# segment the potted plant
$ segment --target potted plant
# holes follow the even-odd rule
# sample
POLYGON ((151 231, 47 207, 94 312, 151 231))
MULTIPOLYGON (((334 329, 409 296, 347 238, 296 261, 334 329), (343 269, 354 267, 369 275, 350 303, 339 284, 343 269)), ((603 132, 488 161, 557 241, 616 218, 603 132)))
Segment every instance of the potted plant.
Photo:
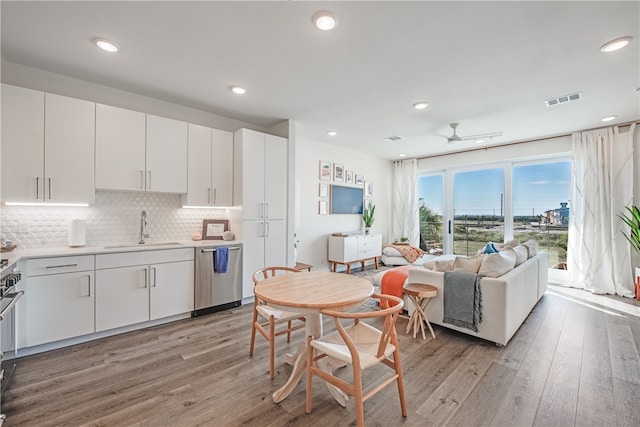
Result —
MULTIPOLYGON (((617 215, 629 226, 629 230, 628 234, 624 234, 625 237, 629 242, 634 250, 640 255, 640 207, 632 205, 625 207, 627 214, 623 213, 617 215)), ((635 267, 635 294, 637 299, 640 300, 640 267, 635 267)))
POLYGON ((362 216, 363 221, 365 229, 365 234, 369 234, 370 229, 374 221, 375 207, 375 205, 371 204, 364 209, 362 216))

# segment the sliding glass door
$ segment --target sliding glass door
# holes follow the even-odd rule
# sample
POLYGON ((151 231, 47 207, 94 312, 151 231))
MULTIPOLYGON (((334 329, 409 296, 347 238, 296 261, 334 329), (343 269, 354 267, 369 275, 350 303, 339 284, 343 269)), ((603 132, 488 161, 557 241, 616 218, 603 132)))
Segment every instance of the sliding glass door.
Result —
POLYGON ((441 255, 444 251, 444 226, 443 222, 444 218, 444 173, 437 173, 418 177, 419 197, 420 237, 420 246, 425 252, 435 255, 441 255))
POLYGON ((538 240, 540 249, 548 253, 549 268, 566 269, 568 233, 570 181, 570 160, 555 162, 514 165, 513 170, 513 235, 521 242, 531 239, 538 240))
POLYGON ((455 172, 453 176, 453 222, 452 226, 453 240, 453 254, 468 255, 474 255, 490 241, 500 243, 504 241, 505 171, 504 168, 492 168, 472 171, 455 172))

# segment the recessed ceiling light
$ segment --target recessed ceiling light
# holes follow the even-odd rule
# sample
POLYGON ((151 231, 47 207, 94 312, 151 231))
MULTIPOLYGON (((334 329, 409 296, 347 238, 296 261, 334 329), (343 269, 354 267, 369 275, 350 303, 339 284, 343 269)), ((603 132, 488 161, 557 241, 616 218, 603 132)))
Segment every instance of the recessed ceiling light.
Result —
POLYGON ((242 87, 235 85, 231 85, 233 86, 229 86, 229 90, 230 90, 234 93, 240 95, 242 95, 246 93, 246 89, 242 87))
POLYGON ((326 31, 333 29, 337 24, 337 17, 333 13, 329 11, 324 10, 315 13, 312 18, 312 22, 317 28, 321 30, 326 31))
POLYGON ((113 53, 117 52, 121 49, 118 45, 113 42, 104 39, 98 38, 100 39, 95 39, 95 44, 100 48, 105 51, 113 53))
POLYGON ((337 135, 337 132, 335 131, 327 131, 327 135, 328 135, 332 137, 337 135))
POLYGON ((610 115, 612 116, 607 116, 602 118, 601 121, 603 122, 607 122, 615 120, 618 117, 615 115, 610 115))
POLYGON ((626 36, 628 37, 623 37, 610 41, 606 43, 600 48, 601 52, 609 53, 620 49, 628 45, 633 37, 626 36))
POLYGON ((486 141, 483 139, 477 139, 479 140, 475 140, 475 143, 481 144, 479 143, 483 143, 486 141))
POLYGON ((414 108, 419 110, 424 109, 429 105, 427 102, 421 101, 422 102, 417 102, 413 104, 413 106, 414 108))
POLYGON ((400 157, 404 157, 407 155, 405 153, 401 153, 397 155, 400 157))

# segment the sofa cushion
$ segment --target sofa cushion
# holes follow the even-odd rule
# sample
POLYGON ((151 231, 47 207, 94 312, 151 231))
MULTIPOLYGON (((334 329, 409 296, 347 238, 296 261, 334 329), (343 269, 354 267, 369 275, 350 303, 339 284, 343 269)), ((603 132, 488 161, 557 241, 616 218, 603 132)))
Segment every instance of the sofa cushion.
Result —
POLYGON ((516 260, 515 267, 519 266, 521 264, 528 259, 528 251, 526 246, 522 245, 519 245, 515 247, 514 246, 513 251, 514 251, 516 256, 516 260))
POLYGON ((460 256, 455 259, 453 266, 453 271, 461 271, 473 273, 478 273, 483 259, 485 255, 477 255, 479 256, 466 257, 460 256))
POLYGON ((448 255, 432 256, 431 258, 424 262, 423 267, 430 270, 434 270, 436 261, 449 260, 453 260, 459 255, 451 254, 446 254, 448 255))
POLYGON ((499 277, 515 268, 516 257, 515 252, 511 249, 497 253, 486 255, 481 264, 478 274, 488 277, 494 278, 499 277))
POLYGON ((434 271, 444 272, 445 271, 452 271, 454 266, 455 259, 439 259, 435 261, 435 264, 433 270, 434 271))
POLYGON ((531 239, 527 241, 522 244, 526 247, 527 247, 528 254, 528 258, 532 258, 538 254, 538 248, 539 250, 538 242, 535 240, 531 239))

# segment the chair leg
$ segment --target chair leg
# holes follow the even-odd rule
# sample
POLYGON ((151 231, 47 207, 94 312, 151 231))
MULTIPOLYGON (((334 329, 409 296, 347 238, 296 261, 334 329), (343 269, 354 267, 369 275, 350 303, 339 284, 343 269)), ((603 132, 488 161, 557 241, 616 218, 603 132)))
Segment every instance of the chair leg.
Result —
POLYGON ((357 427, 364 427, 364 408, 363 395, 362 378, 362 374, 361 370, 354 367, 353 374, 354 384, 355 388, 354 392, 355 396, 355 404, 357 423, 357 427))
POLYGON ((287 323, 287 329, 288 327, 287 334, 287 342, 290 342, 291 330, 292 322, 290 319, 287 323))
POLYGON ((258 316, 257 310, 254 308, 252 322, 252 326, 250 344, 250 350, 249 355, 251 356, 253 355, 255 339, 256 329, 256 324, 258 316))
POLYGON ((270 379, 273 380, 275 375, 275 321, 274 316, 269 316, 269 355, 270 363, 269 361, 270 371, 270 379))
POLYGON ((313 338, 312 336, 307 337, 306 354, 307 361, 306 384, 306 400, 305 409, 307 414, 312 413, 312 373, 311 371, 313 363, 313 349, 310 344, 313 338))
POLYGON ((395 371, 398 376, 396 380, 397 382, 398 391, 400 402, 402 414, 403 417, 407 417, 407 410, 405 396, 405 392, 404 388, 402 371, 401 367, 400 356, 398 348, 396 343, 396 349, 393 354, 394 360, 395 371))

